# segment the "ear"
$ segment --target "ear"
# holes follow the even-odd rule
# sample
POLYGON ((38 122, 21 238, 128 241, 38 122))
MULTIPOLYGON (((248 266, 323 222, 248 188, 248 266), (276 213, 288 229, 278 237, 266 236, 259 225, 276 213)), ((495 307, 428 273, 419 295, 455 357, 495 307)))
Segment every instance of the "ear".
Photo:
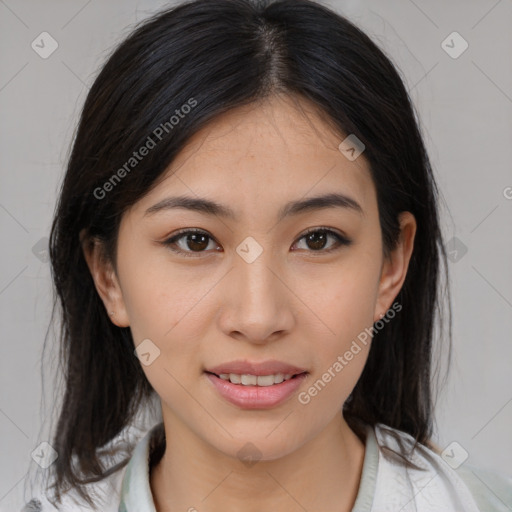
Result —
POLYGON ((95 287, 106 309, 107 314, 113 323, 119 327, 125 327, 129 326, 129 318, 126 309, 122 292, 118 278, 111 262, 106 258, 104 248, 102 242, 95 238, 88 237, 83 229, 80 234, 80 238, 84 256, 90 272, 95 284, 95 287))
POLYGON ((413 251, 414 241, 417 226, 415 218, 410 212, 405 211, 400 213, 399 218, 401 231, 397 245, 383 262, 376 305, 374 313, 374 323, 382 317, 391 306, 393 301, 400 291, 406 276, 410 259, 413 251))

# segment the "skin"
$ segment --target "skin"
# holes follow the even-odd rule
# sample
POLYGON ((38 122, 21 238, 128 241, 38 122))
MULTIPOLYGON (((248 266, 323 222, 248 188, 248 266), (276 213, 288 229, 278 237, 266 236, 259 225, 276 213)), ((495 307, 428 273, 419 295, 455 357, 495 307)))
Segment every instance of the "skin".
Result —
POLYGON ((150 484, 158 512, 197 510, 201 512, 273 511, 350 511, 357 495, 365 452, 364 444, 349 427, 340 411, 360 376, 367 359, 370 342, 306 405, 299 403, 297 394, 308 389, 351 345, 352 341, 390 308, 404 281, 413 247, 416 223, 409 211, 400 214, 401 239, 388 259, 384 259, 375 189, 364 153, 352 162, 337 149, 343 138, 328 127, 308 101, 286 96, 275 96, 265 101, 220 115, 192 138, 155 187, 123 216, 119 231, 117 269, 102 260, 98 243, 84 252, 97 289, 115 325, 131 328, 135 345, 148 338, 160 349, 160 355, 148 366, 141 366, 160 398, 168 448, 150 476, 150 484), (295 395, 276 407, 246 411, 225 401, 207 379, 203 369, 236 359, 261 360, 276 359, 305 368, 311 373, 295 395), (239 217, 237 221, 182 209, 167 210, 145 216, 145 210, 167 197, 181 194, 210 198, 232 208, 239 217), (364 214, 338 207, 308 211, 276 221, 277 212, 286 202, 331 192, 345 193, 360 204, 364 214), (176 244, 193 257, 176 254, 162 242, 182 228, 198 228, 210 235, 200 249, 184 237, 176 244), (327 227, 353 241, 345 247, 330 235, 323 246, 303 238, 306 229, 327 227), (235 250, 248 235, 254 238, 264 250, 252 263, 247 263, 235 250), (236 454, 249 441, 261 452, 261 460, 248 468, 236 454))

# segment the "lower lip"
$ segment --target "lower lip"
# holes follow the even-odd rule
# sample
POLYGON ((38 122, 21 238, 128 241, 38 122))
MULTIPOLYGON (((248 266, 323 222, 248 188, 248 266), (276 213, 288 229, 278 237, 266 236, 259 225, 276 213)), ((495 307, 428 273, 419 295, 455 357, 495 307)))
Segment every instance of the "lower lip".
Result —
POLYGON ((222 397, 231 403, 245 409, 262 409, 272 407, 281 403, 291 396, 300 386, 304 380, 307 374, 303 373, 281 383, 268 386, 262 386, 235 384, 207 372, 206 375, 213 384, 222 397))

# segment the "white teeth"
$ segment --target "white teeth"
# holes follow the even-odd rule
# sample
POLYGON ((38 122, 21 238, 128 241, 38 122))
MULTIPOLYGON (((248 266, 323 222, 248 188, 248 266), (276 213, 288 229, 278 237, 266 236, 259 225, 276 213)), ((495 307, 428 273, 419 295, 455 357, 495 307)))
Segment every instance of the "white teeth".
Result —
POLYGON ((249 386, 249 385, 254 386, 254 385, 263 386, 269 386, 283 382, 283 381, 291 379, 293 375, 291 374, 284 374, 280 373, 272 375, 257 376, 248 374, 244 374, 240 375, 231 373, 232 374, 220 374, 219 377, 224 380, 228 380, 234 384, 239 384, 249 386))
POLYGON ((267 376, 258 376, 257 379, 257 385, 260 386, 270 386, 274 384, 275 380, 273 375, 269 375, 267 376))
MULTIPOLYGON (((281 373, 277 373, 279 374, 274 375, 274 383, 277 384, 282 382, 285 380, 284 378, 285 376, 281 373)), ((289 375, 287 375, 288 378, 292 377, 289 375)), ((289 380, 289 379, 285 379, 287 380, 289 380)))
POLYGON ((257 377, 258 376, 242 374, 244 375, 241 375, 241 383, 244 385, 257 385, 257 377))

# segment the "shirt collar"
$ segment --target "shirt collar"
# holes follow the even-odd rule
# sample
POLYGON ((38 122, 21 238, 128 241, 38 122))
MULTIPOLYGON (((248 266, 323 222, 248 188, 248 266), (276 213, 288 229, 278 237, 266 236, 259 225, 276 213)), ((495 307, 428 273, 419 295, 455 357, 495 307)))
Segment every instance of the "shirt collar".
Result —
POLYGON ((156 438, 157 431, 163 427, 163 423, 159 423, 149 430, 136 445, 123 477, 121 488, 120 502, 118 512, 157 512, 154 503, 150 485, 150 464, 151 450, 154 446, 154 442, 156 438))
MULTIPOLYGON (((149 430, 137 444, 134 450, 123 477, 118 512, 157 512, 154 503, 150 485, 150 458, 155 445, 158 430, 163 428, 163 423, 159 423, 149 430)), ((379 456, 376 438, 373 428, 367 425, 366 430, 365 454, 360 484, 355 503, 352 512, 370 512, 372 504, 376 482, 379 456)))

